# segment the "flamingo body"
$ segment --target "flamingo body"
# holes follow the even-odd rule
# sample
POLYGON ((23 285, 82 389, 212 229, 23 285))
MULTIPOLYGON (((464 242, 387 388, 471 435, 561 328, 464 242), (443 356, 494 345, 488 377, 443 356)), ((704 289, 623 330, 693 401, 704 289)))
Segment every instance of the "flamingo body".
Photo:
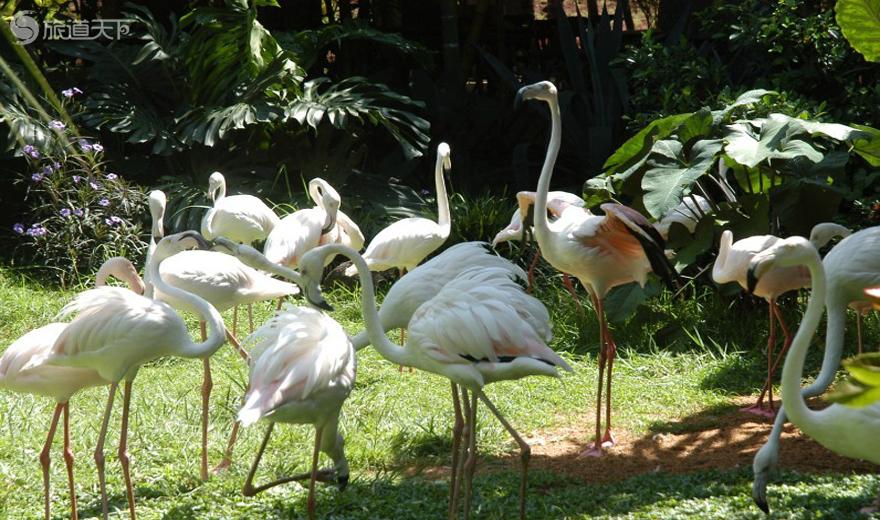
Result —
POLYGON ((224 236, 232 240, 249 244, 256 241, 265 239, 281 219, 260 199, 251 195, 241 195, 225 196, 226 190, 225 178, 218 172, 214 172, 209 179, 209 193, 214 202, 213 207, 208 210, 204 216, 201 225, 201 233, 206 239, 211 239, 217 236, 224 236))

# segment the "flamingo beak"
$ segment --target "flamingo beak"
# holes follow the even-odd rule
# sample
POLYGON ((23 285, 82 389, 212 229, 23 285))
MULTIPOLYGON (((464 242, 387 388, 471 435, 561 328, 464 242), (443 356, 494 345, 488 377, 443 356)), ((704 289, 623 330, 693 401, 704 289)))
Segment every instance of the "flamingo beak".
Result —
POLYGON ((757 267, 753 263, 749 268, 747 272, 747 290, 749 294, 753 294, 759 280, 759 278, 756 274, 757 267))

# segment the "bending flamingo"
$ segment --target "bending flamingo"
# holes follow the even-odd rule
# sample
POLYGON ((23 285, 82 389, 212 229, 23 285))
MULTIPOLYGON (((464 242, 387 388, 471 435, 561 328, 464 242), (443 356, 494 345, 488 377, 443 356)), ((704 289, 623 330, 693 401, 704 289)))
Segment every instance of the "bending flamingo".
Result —
POLYGON ((526 294, 504 268, 469 268, 445 285, 435 296, 420 306, 408 324, 410 334, 406 346, 394 345, 385 335, 376 305, 370 269, 365 260, 352 250, 339 245, 330 245, 310 251, 302 258, 300 270, 307 299, 315 306, 330 309, 319 288, 325 258, 329 255, 339 254, 350 259, 359 271, 364 319, 371 342, 384 358, 396 364, 410 366, 446 377, 452 382, 456 419, 453 443, 453 478, 450 505, 450 517, 457 514, 458 485, 464 480, 464 508, 468 516, 472 481, 476 458, 476 427, 475 418, 477 399, 482 400, 519 445, 521 450, 522 476, 520 491, 520 516, 524 519, 529 446, 483 393, 484 386, 495 381, 517 379, 531 375, 558 376, 557 368, 571 370, 568 364, 546 345, 551 336, 548 311, 538 300, 526 294), (461 414, 455 384, 462 387, 466 420, 461 414), (464 452, 458 453, 462 428, 467 430, 464 452))
POLYGON ((208 194, 213 203, 213 207, 208 210, 203 217, 201 225, 201 233, 207 240, 217 236, 225 236, 229 239, 249 244, 266 238, 269 234, 280 221, 279 217, 260 199, 251 195, 242 195, 226 196, 226 182, 224 176, 219 172, 213 172, 209 178, 208 194))
MULTIPOLYGON (((435 179, 438 209, 438 221, 417 217, 403 219, 395 222, 380 231, 369 243, 363 257, 372 271, 382 271, 395 268, 399 269, 402 277, 407 271, 411 271, 429 255, 444 244, 451 231, 451 218, 443 171, 451 169, 450 147, 445 143, 439 143, 435 167, 435 179)), ((356 275, 356 269, 352 265, 344 272, 348 276, 356 275)))
MULTIPOLYGON (((767 346, 767 378, 757 402, 753 405, 742 409, 742 411, 773 417, 775 413, 773 406, 772 380, 779 361, 783 359, 791 341, 791 336, 778 307, 777 300, 784 293, 809 286, 809 273, 805 268, 798 266, 787 269, 777 269, 763 277, 753 294, 766 299, 769 307, 769 334, 767 346), (776 342, 776 326, 777 320, 784 333, 784 344, 778 356, 774 359, 773 352, 776 342), (769 395, 767 410, 763 405, 764 395, 769 395)), ((772 235, 757 235, 734 242, 732 232, 726 229, 722 234, 717 258, 713 266, 712 277, 715 282, 721 284, 736 281, 741 287, 746 288, 746 275, 749 263, 756 254, 771 247, 782 239, 772 235)), ((833 223, 819 223, 811 230, 811 240, 819 249, 836 237, 849 235, 851 230, 833 223)))
MULTIPOLYGON (((59 419, 63 412, 63 455, 67 471, 72 520, 78 519, 77 503, 73 469, 74 465, 74 455, 70 445, 69 418, 69 398, 82 389, 109 384, 93 369, 57 366, 50 364, 53 346, 68 324, 56 322, 28 332, 10 345, 0 359, 0 387, 16 392, 43 396, 53 398, 56 403, 47 438, 39 457, 43 473, 44 497, 44 514, 46 519, 50 519, 50 452, 59 419)), ((126 282, 132 292, 139 294, 143 293, 144 285, 131 262, 124 258, 114 257, 103 263, 96 276, 95 285, 99 287, 105 286, 107 278, 111 276, 126 282)))
MULTIPOLYGON (((616 347, 604 318, 603 300, 611 288, 634 281, 644 285, 648 273, 653 270, 673 286, 678 275, 665 256, 663 239, 646 218, 634 210, 619 204, 604 204, 600 207, 606 214, 599 216, 583 212, 567 211, 553 223, 549 222, 547 216, 547 199, 553 169, 561 143, 561 119, 556 88, 552 83, 545 81, 523 87, 517 93, 517 104, 523 100, 537 99, 549 103, 551 118, 551 137, 535 196, 534 231, 538 244, 546 260, 558 270, 574 275, 589 292, 600 323, 600 341, 595 444, 582 455, 601 456, 603 445, 613 444, 611 421, 611 380, 616 347), (601 421, 603 381, 607 366, 606 428, 601 436, 601 421)), ((519 196, 521 208, 528 203, 527 197, 519 196)))
MULTIPOLYGON (((826 274, 817 249, 807 240, 801 237, 793 237, 776 242, 771 248, 758 253, 751 261, 748 270, 748 287, 751 291, 764 275, 773 269, 806 266, 809 270, 812 290, 803 319, 792 342, 791 349, 785 360, 782 373, 782 399, 785 410, 792 422, 806 434, 827 448, 842 456, 880 464, 880 453, 877 449, 877 440, 880 436, 880 402, 864 407, 854 407, 838 404, 817 411, 809 409, 802 395, 801 382, 805 360, 810 343, 822 317, 826 298, 826 274)), ((872 273, 864 273, 863 277, 877 277, 877 270, 872 273)), ((769 511, 765 501, 762 509, 769 511)), ((880 505, 880 496, 874 506, 880 505)))
MULTIPOLYGON (((821 395, 833 382, 840 364, 845 338, 847 306, 853 303, 860 304, 869 302, 863 289, 880 284, 880 227, 872 227, 857 232, 845 238, 828 253, 823 261, 827 287, 825 302, 828 312, 828 319, 823 360, 820 371, 813 383, 802 390, 804 398, 821 395)), ((754 479, 752 493, 755 503, 764 510, 768 510, 766 492, 770 474, 778 463, 780 436, 786 420, 785 405, 779 409, 771 432, 765 444, 758 451, 753 462, 754 479)), ((770 276, 773 271, 764 272, 764 277, 770 276)))
POLYGON ((195 344, 190 338, 185 322, 168 304, 113 287, 93 289, 80 294, 62 310, 61 316, 77 315, 63 330, 52 347, 50 365, 94 370, 102 380, 110 383, 109 395, 95 451, 104 519, 108 517, 108 503, 106 491, 104 444, 117 386, 124 379, 122 421, 118 453, 124 476, 131 518, 135 519, 135 504, 127 445, 128 420, 133 380, 144 363, 166 356, 177 356, 189 358, 203 358, 211 356, 224 342, 224 327, 219 312, 201 298, 166 284, 159 275, 159 264, 168 257, 190 247, 207 245, 197 232, 186 232, 166 237, 158 243, 148 269, 156 289, 179 305, 195 310, 211 327, 207 341, 195 344))

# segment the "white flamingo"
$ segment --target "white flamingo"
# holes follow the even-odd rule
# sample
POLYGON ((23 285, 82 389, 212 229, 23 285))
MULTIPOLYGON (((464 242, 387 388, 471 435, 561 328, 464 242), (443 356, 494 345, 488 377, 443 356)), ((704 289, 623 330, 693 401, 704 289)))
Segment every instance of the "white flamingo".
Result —
POLYGON ((505 269, 476 267, 463 271, 417 309, 408 325, 410 333, 405 347, 393 344, 385 335, 377 307, 369 266, 356 252, 341 245, 330 245, 307 252, 299 265, 306 298, 315 306, 331 309, 319 291, 324 259, 329 255, 339 254, 350 259, 359 271, 364 319, 371 343, 386 359, 394 363, 413 367, 447 377, 452 383, 456 420, 453 443, 453 475, 460 474, 453 479, 449 516, 457 514, 457 489, 463 477, 464 483, 464 509, 469 512, 471 485, 476 458, 475 429, 476 399, 482 400, 521 447, 522 477, 520 492, 520 516, 524 518, 529 446, 483 393, 483 386, 496 381, 517 379, 531 375, 558 376, 557 368, 571 370, 568 364, 546 345, 551 336, 548 311, 538 300, 526 294, 505 269), (467 460, 457 457, 461 433, 460 425, 467 429, 467 460), (463 423, 455 385, 461 385, 467 419, 463 423), (467 391, 473 395, 469 401, 467 391))
MULTIPOLYGON (((599 375, 598 382, 596 420, 596 436, 594 446, 581 455, 600 456, 604 445, 614 444, 611 428, 611 379, 616 347, 604 318, 603 300, 612 287, 634 281, 644 285, 648 273, 654 270, 673 286, 677 274, 665 256, 663 239, 646 218, 634 210, 619 204, 604 204, 600 207, 606 214, 599 217, 585 212, 567 211, 552 224, 547 217, 547 199, 552 173, 561 142, 561 120, 556 87, 550 82, 545 81, 523 87, 517 92, 516 102, 535 99, 549 103, 551 118, 551 137, 536 191, 534 206, 534 233, 544 258, 558 270, 575 276, 589 292, 600 323, 599 375), (607 364, 606 431, 601 435, 601 421, 603 380, 607 364)), ((518 196, 521 209, 528 205, 528 197, 518 196)))
POLYGON ((224 342, 224 328, 220 314, 209 304, 201 298, 166 284, 159 275, 159 264, 166 258, 185 249, 196 246, 208 247, 201 236, 194 232, 186 232, 166 237, 157 244, 149 270, 155 289, 180 306, 196 310, 202 320, 209 324, 210 333, 206 341, 195 343, 190 338, 185 322, 168 304, 141 296, 120 288, 106 287, 84 291, 62 310, 61 317, 76 315, 59 336, 52 348, 50 363, 58 366, 90 369, 96 371, 102 380, 110 382, 110 389, 95 452, 102 502, 103 518, 108 518, 104 455, 104 444, 117 386, 124 379, 122 421, 118 453, 124 476, 131 519, 135 518, 135 502, 129 467, 130 463, 127 447, 128 418, 133 380, 144 363, 166 356, 176 356, 188 358, 209 358, 224 342))
MULTIPOLYGON (((44 514, 46 519, 50 519, 50 451, 60 416, 63 412, 63 455, 66 465, 71 505, 71 519, 76 520, 78 516, 74 476, 74 455, 70 446, 69 417, 69 398, 84 388, 109 384, 93 369, 56 366, 49 363, 56 340, 69 324, 54 322, 26 333, 7 348, 0 359, 0 387, 11 391, 49 397, 55 400, 56 405, 45 444, 39 456, 43 473, 44 495, 44 514)), ((105 286, 107 278, 111 276, 127 283, 132 292, 140 294, 144 291, 144 284, 131 262, 121 257, 114 257, 104 262, 96 275, 95 283, 97 287, 105 286)))
POLYGON ((244 404, 238 414, 238 419, 245 427, 263 418, 270 422, 243 488, 244 495, 251 496, 277 485, 296 480, 309 478, 309 488, 307 512, 310 519, 315 517, 315 483, 318 478, 318 457, 321 450, 334 460, 334 469, 330 472, 322 472, 322 480, 333 478, 343 489, 349 480, 349 467, 344 451, 344 440, 338 431, 339 413, 354 384, 356 365, 355 354, 350 341, 343 328, 334 320, 317 310, 288 305, 284 310, 268 321, 249 338, 258 340, 253 350, 248 389, 244 404), (315 438, 311 471, 302 475, 283 478, 255 487, 253 481, 260 461, 276 422, 315 425, 315 438))
POLYGON ((296 268, 302 255, 309 250, 331 240, 329 235, 337 228, 337 221, 341 200, 337 191, 323 179, 317 178, 309 182, 309 192, 316 204, 313 208, 301 209, 284 217, 266 240, 263 253, 271 262, 292 268, 296 268))
MULTIPOLYGON (((769 307, 769 334, 767 346, 767 378, 761 393, 756 403, 741 410, 759 415, 774 416, 772 378, 776 371, 778 363, 783 359, 791 341, 789 330, 783 320, 777 301, 782 294, 809 286, 809 272, 801 266, 784 269, 777 269, 764 276, 756 288, 753 294, 766 300, 769 307), (783 330, 784 338, 783 346, 777 357, 772 356, 776 341, 776 321, 783 330), (762 406, 765 394, 769 394, 767 410, 762 406)), ((722 234, 718 254, 712 270, 712 277, 715 282, 721 284, 736 281, 741 287, 746 288, 746 278, 749 262, 759 252, 767 249, 782 239, 773 235, 757 235, 733 242, 733 233, 726 229, 722 234)), ((850 235, 850 230, 835 223, 819 223, 811 231, 811 240, 817 248, 821 248, 836 237, 850 235)))
POLYGON ((203 217, 201 225, 201 233, 207 240, 217 236, 225 236, 233 240, 248 244, 265 239, 280 221, 279 217, 260 198, 250 195, 240 195, 226 196, 226 182, 224 176, 219 172, 213 172, 209 178, 208 194, 213 203, 213 207, 208 210, 203 217))
MULTIPOLYGON (((438 209, 438 221, 417 217, 403 219, 395 222, 380 231, 369 243, 363 257, 372 271, 382 271, 394 268, 399 269, 402 277, 407 271, 411 271, 429 255, 441 246, 449 236, 451 229, 451 218, 443 171, 451 168, 450 147, 445 143, 439 143, 435 167, 435 180, 438 209)), ((349 276, 356 274, 356 269, 352 265, 344 273, 349 276)))
MULTIPOLYGON (((826 301, 826 273, 817 249, 807 240, 801 237, 792 237, 778 242, 770 248, 759 253, 751 260, 748 272, 748 286, 751 291, 764 274, 775 268, 806 266, 810 274, 812 290, 803 319, 796 333, 782 369, 782 402, 787 415, 804 433, 835 453, 847 457, 880 464, 880 452, 877 448, 877 440, 880 435, 880 402, 864 407, 849 407, 837 403, 818 411, 809 409, 802 395, 801 382, 805 360, 811 341, 822 317, 826 301)), ((864 278, 871 277, 876 279, 878 271, 863 274, 864 278)), ((767 502, 763 502, 763 510, 768 511, 767 502)))
MULTIPOLYGON (((857 232, 845 238, 828 253, 823 261, 827 287, 825 302, 828 313, 828 319, 823 360, 820 371, 813 383, 802 390, 804 398, 821 395, 832 383, 839 367, 845 342, 846 308, 852 304, 866 304, 868 300, 863 289, 880 284, 880 227, 872 227, 857 232)), ((766 443, 757 452, 753 463, 754 479, 752 493, 756 504, 766 511, 767 507, 766 489, 770 474, 778 463, 780 436, 786 420, 786 409, 784 405, 779 410, 771 432, 766 443)), ((771 271, 764 273, 764 277, 771 275, 771 271)))

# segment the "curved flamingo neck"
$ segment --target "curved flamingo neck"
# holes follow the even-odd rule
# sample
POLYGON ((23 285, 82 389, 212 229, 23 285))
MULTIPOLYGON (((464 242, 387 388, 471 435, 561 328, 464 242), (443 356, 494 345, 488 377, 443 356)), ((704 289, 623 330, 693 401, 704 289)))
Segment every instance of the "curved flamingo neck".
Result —
POLYGON ((802 321, 792 342, 790 350, 785 360, 782 375, 782 400, 787 414, 792 421, 800 426, 805 424, 809 425, 812 421, 815 413, 807 407, 801 393, 801 380, 805 361, 810 342, 817 329, 823 313, 826 293, 826 279, 823 265, 817 253, 805 263, 810 272, 812 289, 809 301, 802 321))
POLYGON ((199 315, 200 320, 206 322, 210 331, 206 340, 200 343, 195 343, 190 340, 188 344, 183 346, 176 351, 176 355, 189 358, 204 358, 212 355, 224 343, 226 330, 219 312, 205 300, 198 296, 165 283, 160 275, 159 268, 161 262, 171 255, 157 247, 147 267, 151 282, 158 291, 162 293, 164 299, 169 300, 177 306, 192 309, 199 315))
POLYGON ((223 177, 214 191, 214 200, 213 198, 215 204, 221 200, 226 197, 226 186, 225 177, 223 177))
POLYGON ((553 171, 560 147, 561 141, 561 116, 557 97, 553 95, 547 101, 550 109, 551 121, 551 133, 547 151, 538 183, 536 194, 534 212, 534 234, 542 250, 550 231, 549 224, 547 217, 547 202, 550 183, 553 171))
POLYGON ((438 153, 435 168, 435 184, 438 208, 438 223, 448 234, 451 229, 451 217, 448 196, 446 189, 444 176, 443 163, 443 157, 438 153))

